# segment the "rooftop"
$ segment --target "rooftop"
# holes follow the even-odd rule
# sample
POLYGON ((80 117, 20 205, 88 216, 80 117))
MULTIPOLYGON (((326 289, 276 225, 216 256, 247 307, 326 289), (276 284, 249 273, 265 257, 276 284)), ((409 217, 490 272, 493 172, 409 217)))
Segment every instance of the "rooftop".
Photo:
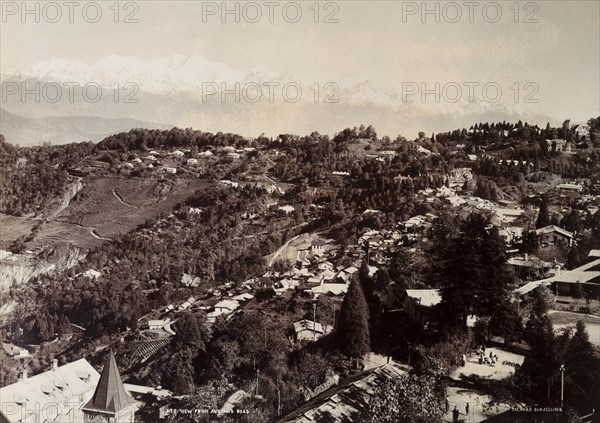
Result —
POLYGON ((215 304, 214 308, 223 308, 231 310, 236 310, 239 306, 239 302, 235 300, 222 300, 215 304))
POLYGON ((530 282, 515 290, 515 293, 522 295, 531 291, 542 285, 549 285, 554 282, 571 283, 600 283, 600 257, 575 269, 558 274, 550 278, 530 282))
POLYGON ((441 302, 442 298, 439 289, 409 289, 405 291, 408 296, 414 299, 421 305, 427 307, 431 307, 441 302))
POLYGON ((600 258, 600 249, 594 249, 589 252, 588 257, 591 257, 600 258))
POLYGON ((572 270, 563 273, 550 278, 552 281, 559 282, 567 282, 574 283, 578 282, 583 283, 600 283, 600 258, 599 258, 572 270))
POLYGON ((333 423, 352 421, 358 421, 362 412, 366 410, 374 387, 381 384, 385 380, 395 379, 406 374, 406 370, 395 363, 391 363, 361 373, 350 378, 318 395, 296 409, 278 421, 282 423, 289 422, 298 422, 307 423, 327 421, 333 423))
POLYGON ((106 413, 117 413, 123 409, 135 404, 134 400, 126 391, 120 376, 119 372, 112 350, 110 350, 107 358, 99 381, 93 396, 83 408, 84 411, 96 411, 106 413))
POLYGON ((311 291, 316 294, 331 294, 337 296, 341 295, 346 293, 348 289, 348 285, 339 283, 326 283, 312 288, 311 291))
POLYGON ((4 387, 0 388, 1 407, 0 414, 10 423, 28 419, 38 422, 40 409, 44 411, 47 421, 78 421, 77 418, 82 419, 80 411, 81 404, 90 397, 85 395, 92 391, 100 379, 100 375, 87 360, 81 359, 55 368, 4 387), (80 395, 85 399, 80 401, 80 395))
POLYGON ((296 333, 297 333, 303 330, 307 330, 314 331, 320 333, 324 333, 324 329, 320 323, 316 323, 310 320, 304 319, 293 323, 295 324, 294 325, 294 329, 296 333))
POLYGON ((573 238, 573 234, 572 233, 554 225, 550 225, 536 230, 537 235, 550 233, 555 232, 569 238, 573 238))

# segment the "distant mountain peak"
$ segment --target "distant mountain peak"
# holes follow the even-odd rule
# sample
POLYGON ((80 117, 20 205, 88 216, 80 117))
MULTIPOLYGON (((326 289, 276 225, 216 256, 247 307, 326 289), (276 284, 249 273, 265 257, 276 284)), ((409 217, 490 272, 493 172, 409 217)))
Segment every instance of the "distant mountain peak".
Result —
MULTIPOLYGON (((404 99, 400 86, 389 90, 365 75, 336 80, 311 80, 292 73, 272 70, 258 63, 247 70, 237 69, 199 56, 176 53, 165 57, 149 60, 128 56, 110 55, 93 64, 88 64, 51 57, 20 73, 3 72, 2 77, 11 81, 28 80, 76 82, 80 84, 95 83, 107 89, 102 103, 22 104, 17 96, 11 96, 8 108, 22 116, 33 117, 76 115, 84 110, 91 116, 118 117, 130 117, 149 122, 170 122, 185 127, 199 125, 214 130, 236 130, 241 133, 252 133, 265 130, 264 125, 281 125, 281 130, 297 130, 288 125, 302 125, 300 131, 318 130, 322 132, 343 125, 349 126, 357 122, 366 122, 395 131, 412 132, 423 129, 439 131, 483 121, 555 121, 545 116, 526 113, 522 104, 492 103, 480 98, 468 99, 464 91, 462 98, 456 103, 443 100, 438 102, 429 94, 425 100, 419 93, 404 99), (234 83, 252 83, 262 85, 269 81, 275 83, 277 107, 272 107, 266 100, 250 104, 243 101, 222 103, 218 94, 211 97, 212 104, 205 104, 199 98, 201 93, 206 91, 206 83, 226 85, 228 90, 235 89, 234 83), (139 88, 135 99, 141 99, 139 104, 115 103, 111 101, 115 84, 135 83, 139 88), (284 84, 295 83, 300 85, 302 94, 300 106, 287 107, 282 95, 284 84), (316 88, 321 101, 314 102, 316 88), (325 98, 339 100, 326 105, 325 98)), ((263 100, 268 97, 263 87, 263 100)))

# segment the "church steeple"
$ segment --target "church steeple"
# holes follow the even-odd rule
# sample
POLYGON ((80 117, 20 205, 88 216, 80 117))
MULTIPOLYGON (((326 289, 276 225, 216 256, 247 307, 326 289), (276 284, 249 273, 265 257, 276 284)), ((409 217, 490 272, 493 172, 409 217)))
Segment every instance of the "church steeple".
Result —
POLYGON ((110 350, 99 381, 93 396, 87 404, 82 408, 87 421, 105 420, 118 422, 129 421, 133 421, 133 417, 136 407, 136 403, 126 391, 122 382, 112 350, 110 350))

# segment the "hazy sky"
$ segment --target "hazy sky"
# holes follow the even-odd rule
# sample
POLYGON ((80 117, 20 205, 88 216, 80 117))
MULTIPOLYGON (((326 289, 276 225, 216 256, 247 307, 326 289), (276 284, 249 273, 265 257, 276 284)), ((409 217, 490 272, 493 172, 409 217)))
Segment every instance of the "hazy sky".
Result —
MULTIPOLYGON (((235 22, 236 15, 227 15, 225 24, 219 14, 223 2, 164 1, 137 1, 126 7, 126 2, 119 3, 119 23, 114 23, 113 1, 100 1, 102 16, 97 24, 83 20, 82 7, 93 2, 81 1, 74 11, 73 23, 69 22, 68 7, 57 1, 63 16, 57 23, 46 22, 55 18, 56 9, 48 6, 44 13, 40 2, 40 23, 35 23, 35 15, 10 14, 22 3, 2 0, 2 16, 0 49, 1 70, 21 70, 49 57, 93 63, 109 55, 135 56, 143 60, 157 59, 175 53, 200 56, 244 71, 258 65, 280 72, 288 72, 319 81, 333 81, 361 76, 389 88, 400 88, 402 82, 497 82, 505 91, 514 83, 536 82, 540 90, 536 97, 541 101, 530 109, 553 116, 581 119, 600 114, 600 1, 545 1, 516 3, 512 1, 480 2, 471 10, 463 1, 426 4, 429 9, 440 8, 440 23, 434 14, 422 15, 422 2, 378 1, 341 1, 318 4, 320 23, 315 23, 314 1, 298 2, 303 14, 297 23, 286 22, 295 18, 295 8, 292 2, 274 2, 273 23, 269 22, 269 2, 256 2, 263 15, 258 23, 252 23, 257 8, 238 3, 240 23, 235 22), (136 9, 137 23, 123 23, 124 17, 136 9), (331 12, 338 23, 322 22, 331 12), (496 5, 500 7, 501 15, 495 23, 496 5), (202 13, 218 9, 216 16, 202 13), (524 22, 528 16, 537 22, 524 22), (284 6, 288 13, 283 17, 284 6)), ((88 6, 88 19, 93 20, 94 7, 88 6)), ((234 9, 236 3, 230 2, 227 7, 234 9)), ((29 2, 32 10, 37 2, 29 2)))

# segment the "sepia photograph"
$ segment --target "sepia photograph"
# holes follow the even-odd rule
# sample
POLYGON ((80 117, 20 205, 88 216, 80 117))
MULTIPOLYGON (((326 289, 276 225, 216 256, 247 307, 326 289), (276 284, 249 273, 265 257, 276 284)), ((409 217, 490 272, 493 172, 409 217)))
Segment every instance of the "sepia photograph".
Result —
POLYGON ((216 0, 0 0, 0 423, 600 423, 600 0, 416 0, 216 0))

